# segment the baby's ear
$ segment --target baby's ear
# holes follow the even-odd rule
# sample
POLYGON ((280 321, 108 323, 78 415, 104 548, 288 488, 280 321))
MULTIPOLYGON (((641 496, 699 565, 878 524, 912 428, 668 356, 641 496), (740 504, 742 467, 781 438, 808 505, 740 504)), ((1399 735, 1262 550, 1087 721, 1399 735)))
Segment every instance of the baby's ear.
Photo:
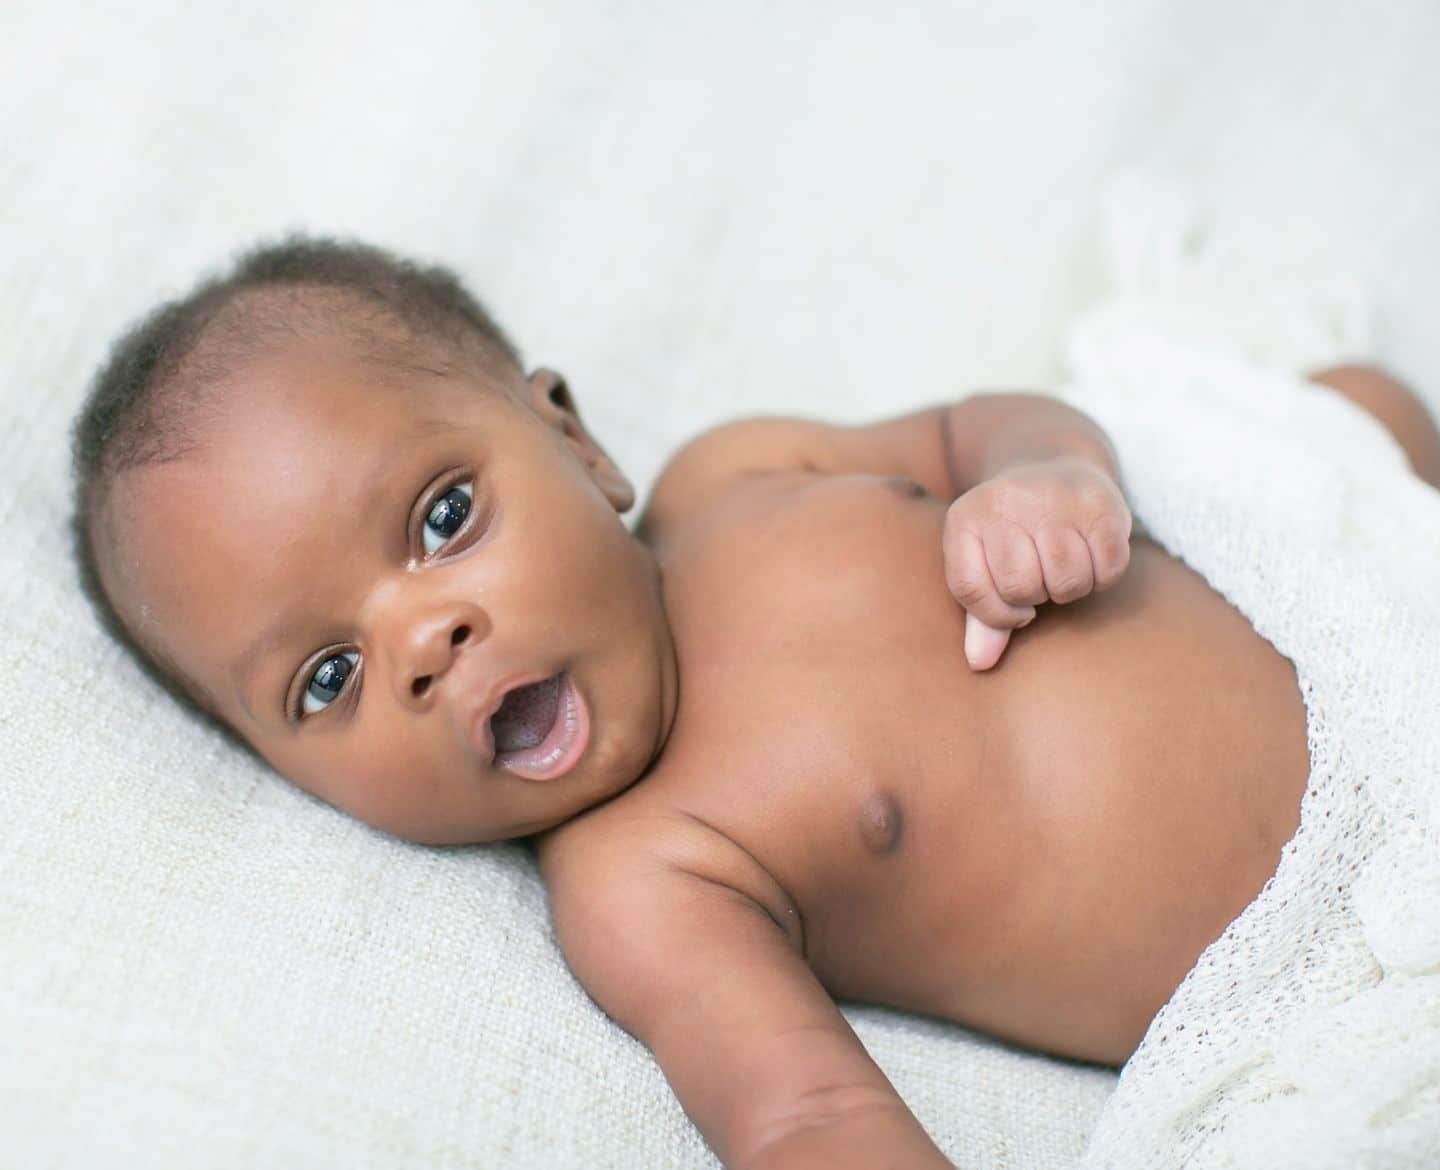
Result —
POLYGON ((539 368, 527 378, 531 407, 541 419, 564 436, 599 487, 618 512, 623 513, 633 506, 635 497, 633 487, 617 466, 589 433, 582 421, 565 380, 553 370, 539 368))

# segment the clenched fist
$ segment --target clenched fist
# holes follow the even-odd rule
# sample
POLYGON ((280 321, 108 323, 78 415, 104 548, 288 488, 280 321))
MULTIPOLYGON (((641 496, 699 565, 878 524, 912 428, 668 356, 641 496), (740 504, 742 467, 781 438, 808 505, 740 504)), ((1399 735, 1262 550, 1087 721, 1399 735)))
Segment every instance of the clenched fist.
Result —
POLYGON ((943 557, 948 588, 966 611, 965 653, 972 670, 986 670, 998 663, 1013 630, 1029 624, 1041 602, 1069 603, 1115 584, 1129 564, 1132 516, 1119 485, 1104 472, 1083 458, 1062 456, 1041 462, 1021 463, 999 472, 956 499, 948 508, 943 535, 943 557))

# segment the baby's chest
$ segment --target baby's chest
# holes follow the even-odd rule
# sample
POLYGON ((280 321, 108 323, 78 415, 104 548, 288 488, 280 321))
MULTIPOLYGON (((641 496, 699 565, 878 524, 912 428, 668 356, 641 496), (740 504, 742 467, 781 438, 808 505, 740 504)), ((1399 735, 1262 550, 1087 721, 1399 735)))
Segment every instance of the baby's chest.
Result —
POLYGON ((1007 790, 994 770, 1000 762, 979 678, 970 672, 963 655, 964 614, 945 587, 941 546, 944 506, 902 482, 848 477, 823 481, 711 533, 703 558, 667 587, 681 665, 682 709, 666 753, 672 793, 754 855, 794 899, 803 913, 811 961, 821 967, 860 937, 874 939, 903 929, 923 935, 927 920, 958 911, 966 890, 997 889, 1005 862, 985 828, 1009 817, 1007 790))
MULTIPOLYGON (((676 642, 683 692, 672 748, 722 752, 763 790, 785 799, 854 789, 857 819, 882 823, 895 800, 868 790, 894 772, 952 760, 955 735, 976 699, 976 681, 963 659, 964 614, 945 586, 941 542, 945 506, 908 482, 862 475, 817 479, 743 499, 702 534, 691 557, 666 568, 666 604, 676 642), (792 794, 784 775, 808 777, 792 794), (831 784, 815 786, 816 771, 833 775, 831 784)), ((884 826, 867 832, 867 841, 886 837, 884 826)))

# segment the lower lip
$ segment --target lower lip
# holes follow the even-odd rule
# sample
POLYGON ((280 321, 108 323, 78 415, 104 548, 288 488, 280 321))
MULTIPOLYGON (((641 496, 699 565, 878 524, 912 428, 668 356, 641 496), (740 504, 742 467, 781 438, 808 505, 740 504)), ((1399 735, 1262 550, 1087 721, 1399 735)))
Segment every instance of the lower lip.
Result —
POLYGON ((566 672, 563 677, 555 723, 544 740, 533 748, 502 754, 496 758, 495 765, 532 780, 555 780, 568 773, 578 761, 588 744, 590 733, 590 720, 588 710, 570 674, 566 672))

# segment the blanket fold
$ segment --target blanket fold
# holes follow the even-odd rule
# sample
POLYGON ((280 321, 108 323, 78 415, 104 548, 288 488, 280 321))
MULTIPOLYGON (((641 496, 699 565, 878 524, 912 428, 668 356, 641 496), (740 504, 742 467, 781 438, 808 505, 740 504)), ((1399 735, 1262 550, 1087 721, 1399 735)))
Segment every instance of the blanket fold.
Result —
POLYGON ((1089 414, 1112 436, 1135 516, 1158 542, 1198 572, 1294 664, 1307 712, 1311 773, 1298 828, 1267 887, 1206 952, 1153 1022, 1109 1100, 1081 1164, 1086 1167, 1433 1167, 1440 1152, 1440 494, 1411 474, 1400 446, 1374 418, 1304 374, 1367 355, 1370 332, 1364 291, 1346 280, 1282 283, 1245 271, 1217 245, 1200 243, 1194 209, 1182 192, 1147 178, 1123 175, 1106 190, 1106 245, 1114 291, 1066 331, 1066 354, 1072 377, 1056 394, 1089 414))

